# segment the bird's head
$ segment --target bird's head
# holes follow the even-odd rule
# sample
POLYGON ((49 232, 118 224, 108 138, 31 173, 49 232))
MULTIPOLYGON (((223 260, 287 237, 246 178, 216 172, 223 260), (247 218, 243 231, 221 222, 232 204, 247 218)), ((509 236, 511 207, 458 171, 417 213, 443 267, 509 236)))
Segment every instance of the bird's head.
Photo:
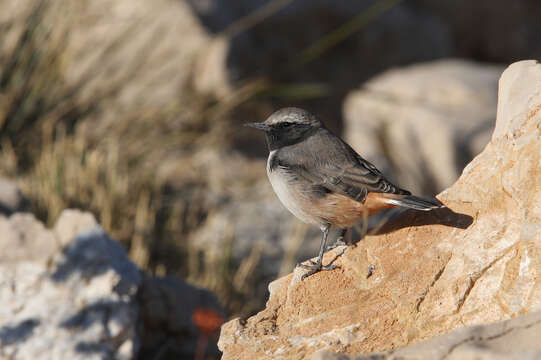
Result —
POLYGON ((313 115, 302 109, 290 107, 281 109, 275 112, 267 118, 264 122, 258 123, 248 123, 244 125, 266 132, 265 133, 270 151, 286 146, 292 145, 302 141, 313 134, 315 131, 323 126, 321 122, 313 115))

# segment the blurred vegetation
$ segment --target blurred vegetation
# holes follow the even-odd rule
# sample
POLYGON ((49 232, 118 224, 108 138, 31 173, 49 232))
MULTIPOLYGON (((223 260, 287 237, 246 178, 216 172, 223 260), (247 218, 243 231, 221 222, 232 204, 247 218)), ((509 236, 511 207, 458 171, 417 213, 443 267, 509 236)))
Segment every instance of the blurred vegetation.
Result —
MULTIPOLYGON (((65 63, 69 56, 67 46, 74 25, 85 16, 83 6, 77 2, 67 3, 55 0, 40 0, 0 24, 0 174, 16 180, 30 201, 30 211, 52 227, 62 209, 74 207, 93 212, 102 226, 116 239, 123 243, 138 266, 156 275, 174 274, 215 292, 230 315, 249 315, 261 307, 265 300, 261 295, 261 287, 266 285, 257 272, 262 250, 257 244, 240 265, 232 262, 233 229, 229 228, 222 235, 228 245, 225 249, 195 249, 190 244, 188 236, 199 227, 213 210, 205 202, 205 194, 212 180, 190 165, 193 154, 209 146, 223 152, 230 150, 235 113, 250 112, 256 103, 263 104, 269 98, 295 100, 325 96, 331 91, 324 85, 311 83, 275 84, 264 78, 251 79, 237 86, 229 95, 219 99, 199 94, 187 85, 182 90, 182 96, 177 96, 165 106, 124 108, 106 125, 96 123, 127 83, 138 80, 145 61, 144 56, 134 57, 125 63, 127 70, 122 77, 113 77, 101 86, 94 87, 89 97, 87 85, 97 78, 107 78, 116 68, 106 65, 140 29, 135 26, 126 29, 93 54, 92 59, 76 81, 67 81, 65 63), (156 165, 172 157, 186 164, 185 174, 172 186, 165 178, 156 175, 156 165)), ((325 52, 346 36, 401 0, 388 0, 311 46, 302 53, 301 62, 292 61, 285 71, 291 71, 325 52)), ((251 27, 290 2, 281 0, 269 3, 268 7, 239 21, 232 29, 251 27)), ((295 254, 306 232, 305 225, 292 230, 292 245, 282 263, 281 274, 288 272, 295 265, 295 254)), ((150 37, 136 52, 143 54, 153 51, 154 41, 150 37)))
MULTIPOLYGON (((110 82, 88 97, 83 96, 85 84, 105 71, 108 56, 122 46, 123 40, 133 34, 134 29, 129 29, 99 54, 75 84, 65 82, 63 64, 71 23, 76 17, 77 6, 61 6, 60 1, 40 0, 25 12, 0 25, 0 173, 16 180, 31 202, 31 211, 52 227, 62 209, 74 207, 92 211, 105 229, 126 246, 132 259, 141 267, 155 274, 175 273, 197 284, 215 291, 230 313, 245 313, 255 309, 242 306, 242 299, 254 297, 251 274, 258 257, 257 250, 237 269, 232 266, 229 252, 200 253, 188 247, 187 235, 201 224, 209 210, 201 205, 207 179, 196 173, 179 188, 171 189, 166 182, 155 177, 155 165, 173 152, 180 158, 187 157, 197 149, 207 146, 226 147, 222 139, 226 138, 228 121, 215 121, 218 117, 226 119, 226 113, 259 91, 261 82, 246 84, 229 98, 218 101, 200 96, 192 92, 165 107, 126 109, 107 128, 95 131, 92 119, 100 116, 109 99, 117 95, 124 83, 137 77, 141 59, 128 63, 131 69, 125 78, 110 82)), ((150 40, 140 51, 149 51, 153 44, 150 40)))

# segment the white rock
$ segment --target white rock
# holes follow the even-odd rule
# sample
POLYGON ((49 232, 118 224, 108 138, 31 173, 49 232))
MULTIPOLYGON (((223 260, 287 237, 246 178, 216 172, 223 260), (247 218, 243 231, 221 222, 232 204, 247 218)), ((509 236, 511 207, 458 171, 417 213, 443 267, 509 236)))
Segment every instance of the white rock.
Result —
POLYGON ((8 215, 14 212, 19 211, 22 209, 26 201, 22 193, 18 187, 15 183, 5 178, 0 178, 0 213, 8 214, 8 215))
POLYGON ((350 94, 345 101, 343 109, 345 121, 344 132, 346 140, 364 157, 371 161, 403 187, 418 194, 433 195, 451 185, 458 177, 464 165, 485 146, 489 139, 495 119, 497 98, 497 80, 504 68, 458 60, 441 60, 388 71, 370 81, 361 89, 350 94))
POLYGON ((140 281, 139 271, 130 261, 121 245, 110 238, 96 223, 91 214, 75 211, 65 211, 61 215, 54 232, 46 229, 29 214, 14 214, 10 219, 0 218, 0 303, 0 358, 12 357, 16 359, 98 359, 131 358, 138 349, 138 341, 136 334, 137 306, 132 299, 140 281), (132 349, 132 354, 126 355, 126 349, 132 349), (117 354, 120 348, 123 354, 117 354), (55 234, 62 240, 56 239, 55 234))

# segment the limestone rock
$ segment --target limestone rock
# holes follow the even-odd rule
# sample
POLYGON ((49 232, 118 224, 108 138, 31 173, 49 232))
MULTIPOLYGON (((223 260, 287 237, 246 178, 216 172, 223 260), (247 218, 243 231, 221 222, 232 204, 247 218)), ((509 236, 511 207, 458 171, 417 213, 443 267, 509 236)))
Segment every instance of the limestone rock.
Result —
POLYGON ((15 183, 5 178, 0 178, 0 214, 10 215, 15 212, 20 211, 25 207, 26 200, 20 190, 15 183))
POLYGON ((4 265, 8 266, 22 261, 27 262, 35 262, 45 264, 58 250, 58 242, 53 233, 47 230, 41 222, 37 221, 33 215, 22 213, 17 213, 8 218, 0 216, 0 265, 4 265))
POLYGON ((72 10, 83 18, 71 29, 67 52, 70 56, 67 60, 67 78, 70 83, 76 83, 86 76, 85 93, 89 96, 95 96, 94 92, 106 86, 113 87, 120 81, 122 84, 115 104, 108 105, 129 106, 163 106, 169 104, 176 97, 186 95, 182 92, 191 81, 192 68, 200 51, 209 45, 210 39, 187 4, 183 1, 156 0, 150 3, 143 0, 122 0, 118 1, 100 0, 73 6, 72 10), (96 72, 90 78, 88 70, 96 72))
POLYGON ((90 231, 99 226, 96 220, 92 214, 79 211, 80 210, 68 209, 62 212, 62 216, 57 221, 54 228, 54 232, 61 246, 63 247, 69 244, 79 234, 90 231))
POLYGON ((64 210, 52 231, 48 230, 30 214, 18 213, 8 218, 0 216, 0 304, 0 359, 112 359, 153 358, 166 355, 171 357, 220 356, 216 344, 219 326, 223 323, 223 311, 214 295, 208 291, 188 284, 182 280, 171 277, 164 278, 141 276, 140 271, 128 258, 126 252, 119 243, 109 238, 91 214, 75 210, 64 210))
POLYGON ((80 229, 61 241, 66 247, 62 248, 53 231, 48 230, 30 215, 17 213, 8 219, 0 218, 0 243, 2 248, 0 266, 0 358, 22 359, 131 359, 138 347, 136 333, 137 305, 131 301, 140 281, 138 269, 129 260, 120 244, 110 239, 104 231, 93 221, 88 221, 89 215, 79 212, 65 211, 56 224, 80 229))
POLYGON ((502 360, 506 359, 519 360, 539 359, 541 355, 541 345, 538 340, 541 332, 541 312, 536 312, 531 314, 525 315, 509 320, 487 325, 481 325, 462 328, 445 335, 397 350, 371 354, 347 356, 326 351, 318 351, 311 360, 411 360, 434 359, 467 360, 502 360))
MULTIPOLYGON (((223 325, 219 343, 224 359, 308 359, 318 350, 352 354, 395 349, 445 333, 459 327, 494 322, 541 310, 541 192, 538 187, 541 182, 541 86, 536 86, 541 80, 541 65, 533 60, 512 64, 500 78, 497 130, 485 150, 468 165, 457 182, 437 197, 450 208, 427 213, 409 211, 347 250, 336 262, 342 269, 319 273, 301 282, 302 268, 270 284, 270 297, 264 310, 247 320, 235 319, 223 325), (371 264, 375 268, 372 273, 367 272, 371 264)), ((326 254, 324 263, 329 262, 341 248, 326 254)))
POLYGON ((464 166, 484 148, 490 137, 496 112, 497 94, 497 80, 503 68, 496 66, 457 60, 440 60, 387 71, 366 83, 361 89, 350 94, 344 104, 344 132, 346 140, 364 157, 368 159, 403 187, 415 193, 430 196, 450 186, 458 177, 464 166))

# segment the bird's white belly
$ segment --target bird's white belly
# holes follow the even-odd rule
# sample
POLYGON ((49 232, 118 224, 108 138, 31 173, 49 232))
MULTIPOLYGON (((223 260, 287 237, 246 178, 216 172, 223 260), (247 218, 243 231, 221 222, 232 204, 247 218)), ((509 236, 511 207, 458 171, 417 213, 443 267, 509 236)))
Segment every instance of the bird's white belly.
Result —
POLYGON ((310 201, 306 193, 305 195, 299 185, 289 176, 285 170, 278 167, 271 171, 270 170, 270 164, 274 155, 274 150, 269 157, 267 165, 267 174, 274 191, 284 206, 292 213, 303 222, 316 225, 320 225, 320 220, 310 213, 310 201))

